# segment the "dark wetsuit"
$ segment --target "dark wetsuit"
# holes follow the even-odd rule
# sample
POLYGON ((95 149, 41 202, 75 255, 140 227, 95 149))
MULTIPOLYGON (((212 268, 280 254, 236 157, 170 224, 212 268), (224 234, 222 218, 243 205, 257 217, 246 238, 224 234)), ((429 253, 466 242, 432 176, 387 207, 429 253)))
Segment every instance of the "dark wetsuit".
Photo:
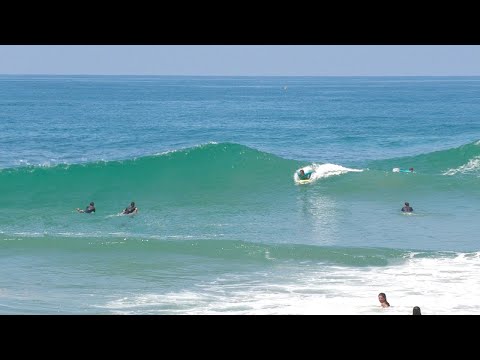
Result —
POLYGON ((400 210, 403 212, 413 212, 413 208, 410 206, 405 206, 400 210))
POLYGON ((95 212, 95 207, 90 205, 85 209, 84 213, 85 212, 86 213, 90 213, 95 212))
POLYGON ((130 206, 126 208, 123 212, 125 214, 130 214, 135 212, 136 208, 137 207, 134 207, 130 206))

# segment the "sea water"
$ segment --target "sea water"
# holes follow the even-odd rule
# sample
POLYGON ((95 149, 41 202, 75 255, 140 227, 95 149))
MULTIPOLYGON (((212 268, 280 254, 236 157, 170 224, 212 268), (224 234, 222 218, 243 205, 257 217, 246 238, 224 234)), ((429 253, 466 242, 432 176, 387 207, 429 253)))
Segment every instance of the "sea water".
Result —
POLYGON ((184 77, 138 76, 1 76, 0 80, 0 314, 411 314, 413 306, 419 306, 424 314, 480 314, 480 243, 478 235, 480 228, 480 77, 184 77), (298 186, 293 179, 296 169, 309 165, 316 169, 314 182, 298 186), (140 212, 134 217, 117 215, 134 200, 140 212), (392 307, 381 309, 376 295, 384 291, 392 307), (94 200, 97 212, 83 215, 74 209, 85 207, 94 200), (411 215, 400 212, 405 200, 415 209, 411 215), (415 168, 415 173, 391 172, 394 168, 415 168))

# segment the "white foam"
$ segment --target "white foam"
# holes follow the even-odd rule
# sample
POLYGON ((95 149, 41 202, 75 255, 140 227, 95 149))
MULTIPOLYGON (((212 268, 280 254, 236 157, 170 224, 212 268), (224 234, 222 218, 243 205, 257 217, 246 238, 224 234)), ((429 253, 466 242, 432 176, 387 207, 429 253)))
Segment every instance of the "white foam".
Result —
POLYGON ((438 314, 480 314, 480 288, 477 281, 480 268, 480 253, 450 255, 440 258, 421 258, 414 254, 407 255, 404 263, 383 267, 373 267, 357 268, 338 266, 329 266, 307 263, 299 273, 298 267, 289 269, 287 264, 272 271, 252 274, 228 274, 213 281, 197 284, 198 290, 181 290, 177 292, 159 293, 147 293, 112 301, 103 306, 115 313, 129 314, 142 313, 183 314, 366 314, 411 315, 414 306, 420 306, 423 315, 438 314), (380 292, 386 293, 391 308, 381 308, 377 297, 380 292))
MULTIPOLYGON (((337 175, 341 175, 350 172, 362 172, 364 169, 355 169, 344 167, 340 165, 328 163, 326 164, 321 164, 311 163, 313 164, 300 168, 306 171, 314 170, 310 178, 313 182, 314 181, 324 178, 337 175)), ((301 179, 298 178, 297 170, 294 174, 294 181, 297 182, 301 179)))
POLYGON ((361 172, 364 170, 362 169, 354 169, 341 166, 342 165, 330 164, 330 163, 318 165, 314 163, 313 165, 312 165, 315 170, 315 174, 317 178, 325 178, 331 176, 337 175, 341 175, 350 172, 361 172))
POLYGON ((51 168, 56 167, 60 165, 64 165, 68 167, 70 164, 65 160, 49 159, 37 164, 29 162, 29 161, 24 159, 20 159, 20 160, 15 161, 15 164, 21 167, 32 167, 31 171, 37 168, 51 168))
POLYGON ((38 232, 14 232, 13 235, 21 236, 32 237, 43 237, 44 235, 44 233, 38 232))
POLYGON ((472 159, 471 159, 465 164, 455 169, 450 169, 441 175, 445 175, 452 176, 458 173, 466 174, 467 173, 480 170, 480 156, 477 156, 472 159))

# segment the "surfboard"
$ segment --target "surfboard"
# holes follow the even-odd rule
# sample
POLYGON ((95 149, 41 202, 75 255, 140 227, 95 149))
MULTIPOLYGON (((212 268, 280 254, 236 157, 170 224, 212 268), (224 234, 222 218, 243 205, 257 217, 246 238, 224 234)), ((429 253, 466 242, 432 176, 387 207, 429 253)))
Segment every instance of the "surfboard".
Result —
POLYGON ((131 213, 129 214, 125 214, 122 212, 118 213, 105 216, 107 217, 105 218, 118 217, 125 217, 123 216, 129 217, 133 217, 139 214, 138 213, 138 212, 131 213))
POLYGON ((127 214, 126 214, 122 212, 122 213, 119 214, 119 216, 122 216, 133 217, 139 214, 137 213, 139 212, 135 212, 127 214))
POLYGON ((413 173, 413 171, 411 171, 408 169, 393 168, 392 171, 393 172, 400 172, 409 173, 413 173))

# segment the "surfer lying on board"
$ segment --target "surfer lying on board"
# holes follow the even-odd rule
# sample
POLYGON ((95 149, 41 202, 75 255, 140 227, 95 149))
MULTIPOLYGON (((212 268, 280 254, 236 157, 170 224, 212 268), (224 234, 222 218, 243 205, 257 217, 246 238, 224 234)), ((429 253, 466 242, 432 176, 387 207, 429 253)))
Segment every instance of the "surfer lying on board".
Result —
POLYGON ((395 172, 401 172, 410 173, 414 173, 414 168, 412 167, 407 170, 408 169, 393 168, 392 171, 395 172))
POLYGON ((135 206, 135 202, 132 201, 130 205, 122 211, 122 214, 131 214, 136 213, 138 212, 138 208, 135 206))
POLYGON ((297 174, 299 179, 302 180, 306 180, 310 179, 310 178, 312 174, 312 172, 309 172, 305 173, 303 169, 300 169, 297 174))
POLYGON ((85 210, 79 209, 81 208, 76 208, 76 210, 80 213, 91 213, 96 211, 95 209, 94 202, 90 202, 89 206, 87 206, 85 210))

